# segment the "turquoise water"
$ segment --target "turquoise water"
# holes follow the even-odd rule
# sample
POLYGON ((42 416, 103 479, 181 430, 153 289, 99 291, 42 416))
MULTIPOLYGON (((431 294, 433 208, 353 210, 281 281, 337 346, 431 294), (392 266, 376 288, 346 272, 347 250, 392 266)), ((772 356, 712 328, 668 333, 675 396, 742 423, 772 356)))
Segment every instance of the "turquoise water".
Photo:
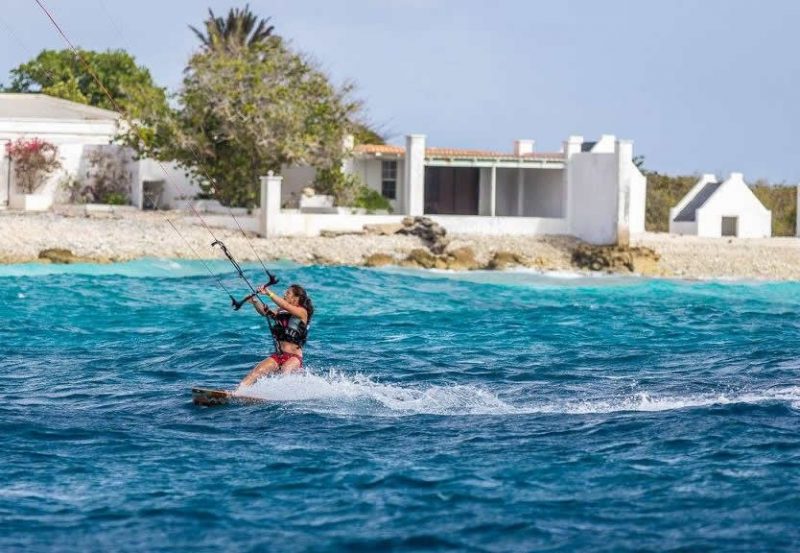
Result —
MULTIPOLYGON (((190 386, 232 387, 270 348, 263 323, 250 308, 236 313, 201 264, 154 260, 107 266, 5 266, 0 273, 0 551, 169 551, 173 550, 372 551, 625 551, 640 550, 797 551, 800 547, 800 353, 800 283, 694 283, 636 279, 549 277, 528 273, 444 273, 271 265, 282 281, 306 284, 318 308, 306 353, 308 375, 260 382, 248 393, 276 400, 265 404, 201 409, 190 404, 190 386)), ((237 295, 247 292, 223 263, 213 264, 237 295)))

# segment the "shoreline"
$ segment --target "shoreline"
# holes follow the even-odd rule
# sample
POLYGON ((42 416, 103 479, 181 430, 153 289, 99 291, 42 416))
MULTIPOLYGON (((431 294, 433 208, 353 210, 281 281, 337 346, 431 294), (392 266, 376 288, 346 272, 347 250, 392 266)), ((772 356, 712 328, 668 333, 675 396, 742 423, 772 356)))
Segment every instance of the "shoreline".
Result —
POLYGON ((198 259, 208 260, 224 258, 210 243, 215 239, 222 240, 237 260, 242 262, 287 260, 301 264, 366 266, 395 265, 410 267, 462 270, 524 267, 543 272, 555 271, 588 274, 604 273, 692 280, 800 280, 800 238, 780 237, 757 239, 731 238, 704 238, 653 233, 634 236, 628 249, 594 248, 568 236, 517 236, 447 235, 449 242, 441 256, 432 256, 423 240, 413 235, 365 233, 315 237, 289 237, 263 238, 220 227, 204 228, 194 217, 179 211, 150 212, 130 211, 87 215, 83 213, 58 211, 35 213, 0 211, 0 264, 43 263, 40 253, 51 248, 69 250, 74 257, 71 262, 105 263, 130 261, 143 258, 198 259), (611 263, 594 272, 575 255, 577 249, 611 263))

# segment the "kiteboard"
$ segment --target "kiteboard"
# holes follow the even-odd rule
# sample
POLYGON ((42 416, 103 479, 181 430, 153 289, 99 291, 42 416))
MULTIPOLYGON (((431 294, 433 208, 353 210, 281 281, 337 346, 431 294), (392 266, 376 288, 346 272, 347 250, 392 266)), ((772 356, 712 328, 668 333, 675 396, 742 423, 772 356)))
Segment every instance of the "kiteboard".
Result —
POLYGON ((192 390, 192 400, 195 405, 211 407, 212 406, 218 406, 227 405, 233 403, 262 403, 268 401, 262 398, 247 396, 243 396, 235 394, 231 391, 194 387, 192 390))

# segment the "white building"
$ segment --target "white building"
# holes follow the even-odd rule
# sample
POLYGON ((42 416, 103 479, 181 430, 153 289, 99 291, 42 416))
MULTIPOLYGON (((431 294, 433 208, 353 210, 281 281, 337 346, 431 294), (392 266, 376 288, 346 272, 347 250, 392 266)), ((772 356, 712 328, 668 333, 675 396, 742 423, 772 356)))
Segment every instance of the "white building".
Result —
POLYGON ((174 163, 160 164, 152 160, 134 160, 129 149, 114 144, 121 116, 115 112, 40 94, 0 93, 0 203, 0 207, 26 208, 26 199, 16 187, 12 165, 5 151, 5 144, 21 138, 39 138, 57 146, 61 168, 50 175, 36 191, 34 202, 27 201, 28 209, 47 209, 65 194, 60 188, 66 176, 79 177, 85 175, 88 165, 88 155, 92 150, 102 149, 113 152, 124 160, 130 175, 130 196, 132 204, 142 209, 144 202, 144 193, 149 191, 162 192, 154 200, 163 207, 172 204, 179 196, 194 196, 199 190, 174 163))
MULTIPOLYGON (((644 232, 646 180, 633 163, 632 143, 605 134, 598 142, 584 142, 583 138, 574 136, 565 141, 561 152, 536 152, 533 140, 517 140, 511 153, 489 151, 426 147, 425 135, 407 135, 405 147, 386 145, 359 145, 352 149, 350 158, 345 162, 345 171, 359 176, 364 183, 389 199, 397 216, 342 216, 272 208, 263 212, 262 232, 268 235, 315 235, 321 230, 358 230, 364 223, 397 221, 405 215, 423 215, 431 217, 452 232, 490 234, 554 234, 573 235, 595 244, 627 243, 630 234, 644 232)), ((263 193, 262 205, 283 206, 313 182, 314 172, 309 166, 284 169, 282 183, 273 177, 263 193)))
POLYGON ((731 173, 728 179, 721 183, 713 174, 704 174, 698 182, 670 212, 669 232, 673 234, 684 234, 711 237, 731 236, 744 237, 771 237, 771 212, 765 208, 745 182, 742 173, 731 173))

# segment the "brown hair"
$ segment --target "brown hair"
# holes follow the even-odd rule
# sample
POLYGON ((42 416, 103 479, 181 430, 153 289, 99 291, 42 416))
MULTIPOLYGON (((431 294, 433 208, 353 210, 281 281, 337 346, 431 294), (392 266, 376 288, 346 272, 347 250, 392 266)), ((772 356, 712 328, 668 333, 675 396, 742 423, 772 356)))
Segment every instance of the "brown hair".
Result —
POLYGON ((314 311, 313 304, 305 289, 301 286, 297 284, 293 284, 288 287, 292 292, 298 298, 300 306, 306 309, 307 313, 307 319, 306 324, 310 324, 314 311))

